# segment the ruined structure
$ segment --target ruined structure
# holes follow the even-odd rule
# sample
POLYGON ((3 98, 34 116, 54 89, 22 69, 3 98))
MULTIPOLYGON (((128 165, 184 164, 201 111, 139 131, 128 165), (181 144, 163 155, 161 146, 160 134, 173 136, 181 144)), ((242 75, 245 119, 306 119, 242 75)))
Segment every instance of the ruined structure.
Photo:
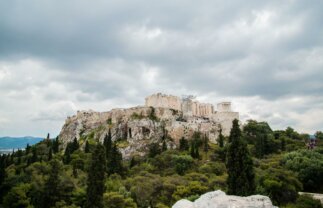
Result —
POLYGON ((168 148, 174 148, 178 145, 181 138, 191 139, 194 132, 199 132, 202 137, 208 137, 210 142, 216 143, 221 128, 225 136, 229 135, 233 119, 238 118, 240 114, 231 111, 231 103, 227 102, 218 104, 216 111, 212 104, 200 103, 190 96, 186 96, 182 98, 170 95, 164 95, 159 93, 150 96, 146 98, 145 106, 140 106, 124 109, 114 109, 106 112, 84 111, 78 111, 76 115, 67 118, 59 136, 63 148, 65 148, 68 142, 72 142, 74 138, 78 139, 81 145, 84 145, 86 140, 98 140, 102 142, 104 138, 110 130, 112 134, 112 141, 120 141, 120 149, 124 158, 130 158, 133 154, 142 155, 146 154, 150 144, 155 143, 161 144, 166 141, 168 148))
POLYGON ((146 97, 145 102, 145 107, 153 107, 175 109, 173 110, 181 111, 186 119, 192 120, 192 116, 194 121, 199 119, 195 119, 199 117, 206 119, 216 122, 221 125, 222 130, 224 135, 228 136, 231 128, 232 122, 235 119, 239 119, 239 113, 231 111, 231 102, 222 102, 217 104, 217 110, 215 110, 213 105, 208 103, 201 103, 198 101, 196 101, 194 96, 184 96, 181 98, 176 96, 163 94, 161 93, 157 93, 146 97))

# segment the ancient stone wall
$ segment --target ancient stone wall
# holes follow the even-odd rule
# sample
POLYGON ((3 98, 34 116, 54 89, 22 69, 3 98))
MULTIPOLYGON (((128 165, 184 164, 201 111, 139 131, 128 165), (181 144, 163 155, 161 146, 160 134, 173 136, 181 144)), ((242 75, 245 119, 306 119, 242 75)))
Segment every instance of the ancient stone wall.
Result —
POLYGON ((232 127, 232 121, 235 119, 239 119, 239 113, 237 112, 224 112, 216 111, 210 118, 211 120, 220 124, 221 126, 223 135, 228 136, 230 135, 230 131, 232 127))
POLYGON ((217 106, 217 110, 220 112, 230 112, 231 110, 231 102, 220 102, 222 103, 218 103, 217 106))
POLYGON ((214 110, 214 108, 212 104, 205 103, 201 103, 197 101, 194 101, 190 99, 180 99, 179 97, 170 95, 160 94, 162 93, 158 93, 147 97, 145 100, 145 106, 147 107, 151 106, 154 107, 171 108, 173 109, 182 111, 184 115, 189 116, 209 116, 213 114, 214 110))
POLYGON ((182 104, 181 100, 179 97, 170 95, 160 94, 162 93, 158 93, 147 97, 145 100, 145 106, 148 107, 152 106, 152 107, 171 108, 177 110, 181 110, 182 104))

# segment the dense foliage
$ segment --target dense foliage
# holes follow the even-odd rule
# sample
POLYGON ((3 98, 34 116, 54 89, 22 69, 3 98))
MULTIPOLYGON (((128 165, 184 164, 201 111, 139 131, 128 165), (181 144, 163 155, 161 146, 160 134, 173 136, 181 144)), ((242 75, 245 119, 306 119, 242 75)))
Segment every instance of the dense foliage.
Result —
MULTIPOLYGON (((0 207, 63 207, 67 208, 84 207, 125 208, 148 207, 162 208, 170 207, 178 200, 184 198, 194 200, 206 192, 220 189, 228 193, 239 195, 260 194, 269 196, 274 204, 284 207, 301 207, 306 208, 313 207, 322 208, 321 204, 309 196, 298 196, 299 191, 318 192, 323 192, 323 150, 320 146, 320 141, 313 150, 309 150, 305 144, 309 139, 308 135, 298 133, 290 127, 285 130, 273 131, 266 122, 249 121, 241 128, 235 120, 230 137, 224 137, 220 131, 220 136, 218 141, 219 145, 210 143, 206 135, 196 131, 191 138, 181 138, 177 149, 168 149, 165 139, 161 138, 162 142, 151 144, 146 156, 135 155, 128 160, 123 159, 119 147, 126 144, 125 140, 112 141, 111 131, 106 135, 102 145, 97 143, 91 134, 79 140, 73 139, 72 142, 64 145, 59 143, 59 139, 46 139, 39 143, 0 157, 0 207)), ((317 132, 317 137, 321 139, 322 133, 317 132)), ((150 117, 155 119, 153 110, 150 117)), ((114 125, 110 121, 106 125, 114 125)))

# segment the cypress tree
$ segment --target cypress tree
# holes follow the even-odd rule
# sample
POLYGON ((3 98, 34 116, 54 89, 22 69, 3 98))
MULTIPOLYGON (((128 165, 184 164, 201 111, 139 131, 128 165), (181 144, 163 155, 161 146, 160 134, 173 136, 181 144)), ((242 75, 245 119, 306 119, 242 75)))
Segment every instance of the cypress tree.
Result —
POLYGON ((92 155, 92 159, 88 175, 87 188, 85 207, 86 208, 103 208, 103 194, 105 190, 105 186, 104 183, 105 179, 106 163, 106 159, 105 150, 104 146, 99 143, 95 148, 95 149, 92 155))
POLYGON ((58 153, 59 151, 59 139, 57 136, 56 138, 53 142, 53 153, 58 153))
POLYGON ((167 145, 165 140, 163 140, 162 147, 162 152, 166 151, 167 149, 167 145))
POLYGON ((75 137, 72 144, 71 153, 71 154, 75 151, 79 149, 79 144, 76 138, 75 137))
POLYGON ((218 143, 219 147, 222 147, 220 148, 224 147, 224 137, 222 133, 222 129, 220 129, 218 140, 218 143))
POLYGON ((114 143, 112 149, 111 155, 111 159, 108 162, 108 174, 110 175, 116 173, 122 175, 123 168, 122 165, 122 155, 118 149, 116 143, 114 143))
POLYGON ((106 151, 106 155, 107 161, 109 161, 111 156, 112 148, 112 142, 111 129, 109 129, 108 134, 105 136, 104 141, 103 143, 106 151))
POLYGON ((151 158, 153 158, 157 155, 161 153, 161 151, 160 147, 158 143, 151 143, 149 147, 149 151, 148 156, 151 158))
POLYGON ((190 154, 192 158, 196 158, 195 153, 195 143, 196 142, 192 141, 191 142, 190 154))
POLYGON ((182 151, 189 150, 189 145, 187 140, 183 137, 182 137, 179 142, 180 142, 179 147, 180 150, 182 151))
POLYGON ((90 153, 90 148, 88 140, 86 140, 85 147, 84 149, 85 153, 90 153))
POLYGON ((71 159, 71 154, 73 146, 72 143, 68 143, 66 149, 65 148, 64 159, 64 163, 66 164, 70 163, 71 159))
POLYGON ((253 166, 253 162, 247 147, 246 143, 242 140, 241 135, 241 131, 239 127, 238 121, 236 118, 233 122, 233 126, 231 130, 229 139, 230 143, 228 145, 227 155, 226 162, 226 166, 228 173, 227 183, 228 185, 228 194, 241 196, 245 196, 249 195, 253 193, 255 189, 255 184, 254 180, 255 176, 253 166))
POLYGON ((129 168, 131 168, 135 166, 136 164, 136 162, 135 157, 132 157, 130 161, 129 168))
POLYGON ((203 149, 205 153, 207 153, 209 149, 209 143, 208 145, 209 140, 207 136, 205 134, 204 141, 204 148, 203 149))
POLYGON ((195 153, 194 154, 196 159, 200 159, 199 148, 195 143, 195 153))

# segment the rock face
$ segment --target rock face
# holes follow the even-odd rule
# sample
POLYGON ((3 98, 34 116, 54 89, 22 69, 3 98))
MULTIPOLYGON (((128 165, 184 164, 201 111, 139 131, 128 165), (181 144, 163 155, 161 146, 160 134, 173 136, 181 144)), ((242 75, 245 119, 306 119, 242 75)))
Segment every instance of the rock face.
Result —
POLYGON ((198 199, 193 202, 183 199, 175 203, 172 207, 173 208, 279 208, 275 206, 273 206, 271 201, 268 197, 259 195, 255 195, 246 197, 242 197, 230 195, 227 195, 223 192, 219 190, 213 192, 209 192, 203 195, 198 199))
POLYGON ((68 142, 72 142, 75 137, 80 142, 81 146, 84 145, 86 140, 97 140, 103 142, 104 138, 108 133, 110 128, 113 141, 120 141, 119 149, 122 151, 123 157, 127 159, 135 155, 142 156, 147 153, 148 148, 151 143, 158 143, 161 145, 165 139, 168 148, 175 148, 181 138, 191 138, 194 132, 200 132, 202 136, 208 136, 210 140, 215 142, 220 128, 219 124, 202 118, 192 118, 188 120, 183 120, 183 116, 181 112, 173 109, 165 108, 141 107, 135 107, 127 109, 115 109, 107 112, 79 111, 76 115, 67 118, 58 138, 62 144, 62 148, 65 148, 68 142))
POLYGON ((225 136, 228 136, 231 128, 233 119, 238 118, 240 114, 231 111, 231 103, 223 103, 218 105, 219 111, 213 111, 213 105, 200 103, 193 101, 190 97, 182 100, 178 97, 165 95, 159 93, 146 98, 146 106, 141 106, 125 109, 116 109, 106 112, 82 111, 78 111, 76 115, 67 118, 59 136, 60 142, 63 144, 61 148, 65 148, 68 142, 72 142, 76 138, 82 146, 86 140, 91 141, 97 140, 103 142, 105 136, 111 131, 112 141, 118 141, 118 146, 122 153, 124 158, 129 158, 135 155, 143 156, 146 153, 150 144, 157 143, 161 144, 165 141, 168 148, 174 148, 179 144, 179 140, 183 137, 187 139, 192 137, 195 132, 200 132, 202 137, 208 137, 210 142, 216 143, 220 128, 225 136))

